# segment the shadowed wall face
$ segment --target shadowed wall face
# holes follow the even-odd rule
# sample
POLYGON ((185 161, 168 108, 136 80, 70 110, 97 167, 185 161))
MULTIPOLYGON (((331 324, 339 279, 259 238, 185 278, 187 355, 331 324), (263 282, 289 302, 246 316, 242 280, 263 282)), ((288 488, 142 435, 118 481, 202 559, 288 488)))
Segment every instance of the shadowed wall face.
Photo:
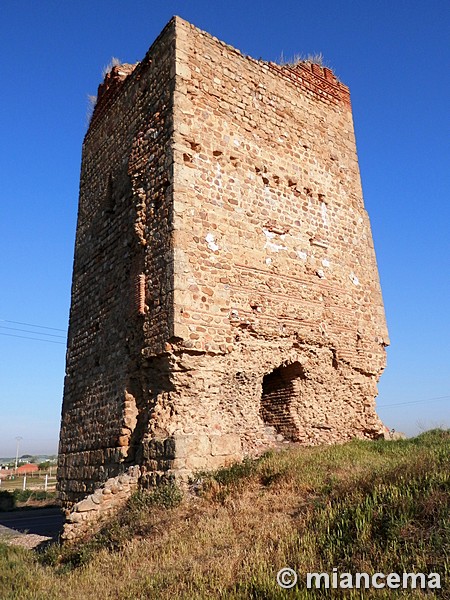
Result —
POLYGON ((142 481, 150 485, 171 474, 186 475, 196 469, 211 468, 284 442, 333 443, 356 437, 376 437, 383 429, 375 411, 376 383, 385 365, 386 326, 369 221, 362 198, 348 89, 327 69, 314 65, 281 66, 252 59, 176 17, 172 20, 139 65, 116 67, 104 83, 84 145, 67 367, 60 446, 60 492, 67 503, 92 490, 97 482, 136 462, 143 466, 142 481))
POLYGON ((155 351, 160 352, 171 333, 172 314, 171 203, 170 181, 172 170, 172 101, 174 81, 174 31, 171 23, 152 47, 150 54, 138 65, 120 65, 113 68, 99 89, 98 100, 83 146, 83 152, 65 384, 59 451, 59 488, 62 499, 68 503, 92 491, 97 483, 117 474, 134 447, 134 433, 143 427, 141 420, 147 413, 148 404, 145 400, 141 372, 141 351, 149 338, 155 351))

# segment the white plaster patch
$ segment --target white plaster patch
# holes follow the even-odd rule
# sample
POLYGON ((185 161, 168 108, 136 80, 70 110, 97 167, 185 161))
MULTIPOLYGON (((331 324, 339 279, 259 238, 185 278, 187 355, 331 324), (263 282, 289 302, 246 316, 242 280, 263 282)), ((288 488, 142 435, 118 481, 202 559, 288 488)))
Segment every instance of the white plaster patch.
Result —
POLYGON ((218 187, 221 188, 222 186, 221 178, 222 176, 221 169, 221 165, 218 163, 217 162, 216 169, 216 178, 218 181, 218 187))
POLYGON ((322 261, 322 265, 325 267, 329 267, 330 265, 330 261, 327 259, 323 259, 322 261))
POLYGON ((275 198, 273 197, 270 189, 268 185, 265 185, 263 189, 263 197, 266 202, 272 207, 274 208, 277 206, 277 202, 275 198))
POLYGON ((272 242, 268 241, 267 241, 264 247, 269 250, 273 252, 278 252, 281 250, 287 250, 287 247, 280 244, 276 244, 272 242))
POLYGON ((208 233, 205 238, 206 241, 209 249, 213 251, 215 251, 219 250, 219 247, 215 241, 214 235, 212 233, 208 233))
POLYGON ((353 283, 355 285, 359 285, 359 280, 357 276, 352 272, 351 271, 349 278, 350 276, 350 279, 353 283))
POLYGON ((266 265, 271 265, 272 263, 272 258, 268 257, 265 260, 266 265))
POLYGON ((321 202, 321 211, 322 219, 324 226, 328 226, 328 220, 327 207, 325 202, 321 202))
POLYGON ((272 239, 274 238, 276 234, 273 232, 263 228, 263 232, 266 237, 270 239, 272 239))
POLYGON ((306 260, 307 258, 307 253, 303 251, 296 251, 296 252, 298 256, 301 260, 306 260))
POLYGON ((240 141, 236 139, 235 140, 234 138, 233 143, 236 147, 240 146, 240 141))

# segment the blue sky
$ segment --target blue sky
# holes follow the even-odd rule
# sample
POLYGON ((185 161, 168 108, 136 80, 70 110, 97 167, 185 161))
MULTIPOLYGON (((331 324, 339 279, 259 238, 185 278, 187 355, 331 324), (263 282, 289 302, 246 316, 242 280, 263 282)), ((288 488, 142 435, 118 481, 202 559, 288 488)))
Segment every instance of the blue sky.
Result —
POLYGON ((449 258, 450 194, 449 100, 450 90, 450 4, 443 0, 345 0, 215 1, 78 0, 74 3, 51 0, 0 0, 1 83, 0 126, 0 456, 15 454, 17 435, 22 437, 20 453, 56 452, 65 362, 64 338, 64 334, 68 318, 82 140, 87 128, 87 94, 96 94, 103 67, 115 56, 128 63, 139 60, 174 13, 256 58, 271 60, 319 52, 351 91, 358 150, 365 201, 371 219, 390 334, 388 365, 379 385, 378 412, 387 425, 411 434, 438 425, 450 427, 450 262, 449 258), (19 322, 55 328, 42 330, 19 322), (46 339, 50 342, 33 341, 26 337, 46 339))

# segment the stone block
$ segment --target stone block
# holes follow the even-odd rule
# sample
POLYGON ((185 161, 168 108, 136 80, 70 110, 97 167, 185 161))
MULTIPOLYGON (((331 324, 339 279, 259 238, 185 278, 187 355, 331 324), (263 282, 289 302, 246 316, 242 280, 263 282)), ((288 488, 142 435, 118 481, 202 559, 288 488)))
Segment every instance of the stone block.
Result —
POLYGON ((192 471, 204 470, 208 470, 212 467, 209 466, 209 460, 211 457, 210 455, 206 456, 205 455, 201 456, 195 455, 188 455, 185 459, 185 464, 186 468, 192 471))
POLYGON ((174 458, 175 458, 176 453, 175 444, 175 440, 172 438, 174 437, 170 437, 165 440, 164 441, 164 457, 166 460, 170 460, 174 458))
POLYGON ((167 456, 167 451, 170 451, 170 444, 166 444, 166 440, 162 439, 152 439, 144 442, 144 460, 155 460, 171 458, 171 456, 167 456))
POLYGON ((102 503, 104 501, 104 497, 102 491, 103 490, 99 490, 99 493, 95 492, 91 497, 93 503, 98 505, 102 503))
POLYGON ((176 458, 185 458, 195 456, 199 457, 209 455, 211 452, 211 444, 209 436, 205 434, 174 434, 175 448, 175 454, 176 458))
POLYGON ((72 512, 66 517, 66 521, 69 523, 78 523, 82 521, 82 516, 80 513, 76 512, 72 512))
POLYGON ((94 510, 98 507, 97 506, 93 501, 91 496, 77 503, 76 508, 77 512, 81 513, 84 512, 94 510))
POLYGON ((219 435, 211 435, 210 439, 211 441, 211 455, 214 456, 242 456, 241 440, 239 436, 235 434, 223 434, 219 435))

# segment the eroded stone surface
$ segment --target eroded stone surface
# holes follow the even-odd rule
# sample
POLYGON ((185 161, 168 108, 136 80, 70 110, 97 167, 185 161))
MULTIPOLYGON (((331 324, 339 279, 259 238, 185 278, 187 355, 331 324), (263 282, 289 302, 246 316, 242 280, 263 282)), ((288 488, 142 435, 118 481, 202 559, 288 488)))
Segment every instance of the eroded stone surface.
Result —
MULTIPOLYGON (((384 430, 375 412, 376 383, 383 369, 388 337, 369 220, 363 204, 348 88, 328 69, 304 63, 291 68, 252 59, 176 17, 166 27, 141 63, 115 67, 100 88, 99 99, 84 143, 58 474, 60 495, 67 506, 93 492, 103 482, 119 475, 124 463, 142 466, 141 484, 146 486, 199 469, 214 468, 285 442, 317 444, 376 437, 384 430)), ((121 493, 119 482, 89 499, 89 506, 102 506, 108 498, 121 493)))

